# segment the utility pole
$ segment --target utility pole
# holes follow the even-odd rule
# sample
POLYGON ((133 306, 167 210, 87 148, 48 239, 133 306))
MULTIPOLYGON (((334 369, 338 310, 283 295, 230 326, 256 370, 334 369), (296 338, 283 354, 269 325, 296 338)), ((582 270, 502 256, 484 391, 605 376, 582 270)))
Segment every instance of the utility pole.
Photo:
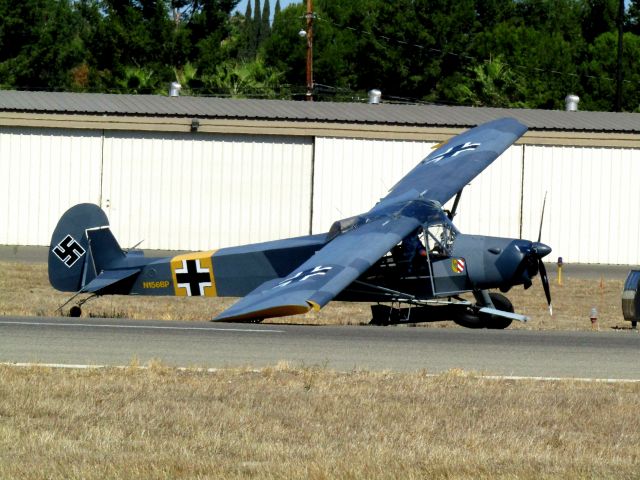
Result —
POLYGON ((307 50, 306 73, 306 82, 307 86, 306 99, 308 101, 313 101, 313 21, 314 17, 313 10, 313 0, 307 0, 306 27, 307 50))
POLYGON ((622 91, 623 77, 622 66, 623 44, 623 32, 624 10, 624 0, 619 0, 618 16, 617 21, 618 34, 617 57, 616 80, 616 88, 615 111, 620 112, 622 109, 622 91))

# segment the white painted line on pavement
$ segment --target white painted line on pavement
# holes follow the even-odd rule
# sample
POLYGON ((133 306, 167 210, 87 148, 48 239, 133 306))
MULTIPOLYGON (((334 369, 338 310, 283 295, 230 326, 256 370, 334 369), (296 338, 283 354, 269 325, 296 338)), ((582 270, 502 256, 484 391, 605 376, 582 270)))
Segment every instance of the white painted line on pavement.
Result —
POLYGON ((0 325, 17 325, 40 326, 69 327, 107 328, 140 329, 171 330, 180 330, 191 331, 195 330, 208 331, 219 331, 257 333, 286 333, 285 331, 272 329, 253 329, 209 327, 186 327, 168 326, 146 325, 128 325, 106 324, 66 323, 52 322, 6 321, 0 321, 0 325))

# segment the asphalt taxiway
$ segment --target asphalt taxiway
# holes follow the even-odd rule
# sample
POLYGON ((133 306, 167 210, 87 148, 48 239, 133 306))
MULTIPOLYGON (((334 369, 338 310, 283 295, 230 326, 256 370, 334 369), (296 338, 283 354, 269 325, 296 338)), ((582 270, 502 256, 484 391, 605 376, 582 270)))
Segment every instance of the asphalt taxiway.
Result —
POLYGON ((403 371, 425 370, 430 374, 457 368, 489 375, 605 379, 640 379, 640 333, 630 330, 595 332, 504 330, 499 331, 446 328, 349 326, 310 326, 263 324, 238 324, 203 322, 139 321, 119 319, 84 319, 29 317, 0 317, 0 362, 81 365, 127 365, 134 361, 143 364, 154 358, 172 366, 213 368, 241 366, 263 367, 285 361, 294 366, 320 366, 343 371, 357 369, 403 371))

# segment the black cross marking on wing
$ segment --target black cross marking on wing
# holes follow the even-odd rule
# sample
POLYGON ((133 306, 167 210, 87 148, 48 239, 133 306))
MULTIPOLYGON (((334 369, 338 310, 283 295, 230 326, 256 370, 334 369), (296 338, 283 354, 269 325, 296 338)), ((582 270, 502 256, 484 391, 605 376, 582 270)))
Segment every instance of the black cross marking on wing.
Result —
POLYGON ((475 150, 481 144, 477 143, 466 142, 466 143, 454 146, 450 148, 445 152, 441 154, 426 160, 425 164, 437 163, 442 160, 447 158, 454 157, 463 152, 470 150, 475 150))
POLYGON ((283 287, 296 282, 301 282, 315 276, 320 276, 325 275, 334 267, 326 266, 317 266, 312 269, 309 269, 304 271, 298 272, 292 276, 278 283, 274 288, 283 287))

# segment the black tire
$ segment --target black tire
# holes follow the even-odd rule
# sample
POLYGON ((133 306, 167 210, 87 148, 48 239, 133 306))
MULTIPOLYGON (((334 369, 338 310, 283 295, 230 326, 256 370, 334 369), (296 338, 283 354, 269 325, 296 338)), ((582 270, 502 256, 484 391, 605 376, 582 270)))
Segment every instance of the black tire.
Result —
POLYGON ((81 308, 79 306, 75 305, 71 307, 69 313, 69 317, 71 317, 76 318, 81 316, 82 312, 81 308))
MULTIPOLYGON (((511 325, 513 320, 511 319, 489 315, 483 315, 482 318, 485 328, 492 329, 504 329, 511 325)), ((505 296, 500 293, 492 292, 489 295, 495 308, 502 311, 513 313, 514 309, 512 302, 505 296)))
MULTIPOLYGON (((455 323, 466 328, 478 329, 482 328, 493 329, 505 329, 512 323, 512 319, 483 314, 479 314, 468 311, 457 315, 454 319, 455 323)), ((495 308, 502 311, 514 312, 513 305, 507 297, 497 292, 491 292, 489 295, 495 308)))

